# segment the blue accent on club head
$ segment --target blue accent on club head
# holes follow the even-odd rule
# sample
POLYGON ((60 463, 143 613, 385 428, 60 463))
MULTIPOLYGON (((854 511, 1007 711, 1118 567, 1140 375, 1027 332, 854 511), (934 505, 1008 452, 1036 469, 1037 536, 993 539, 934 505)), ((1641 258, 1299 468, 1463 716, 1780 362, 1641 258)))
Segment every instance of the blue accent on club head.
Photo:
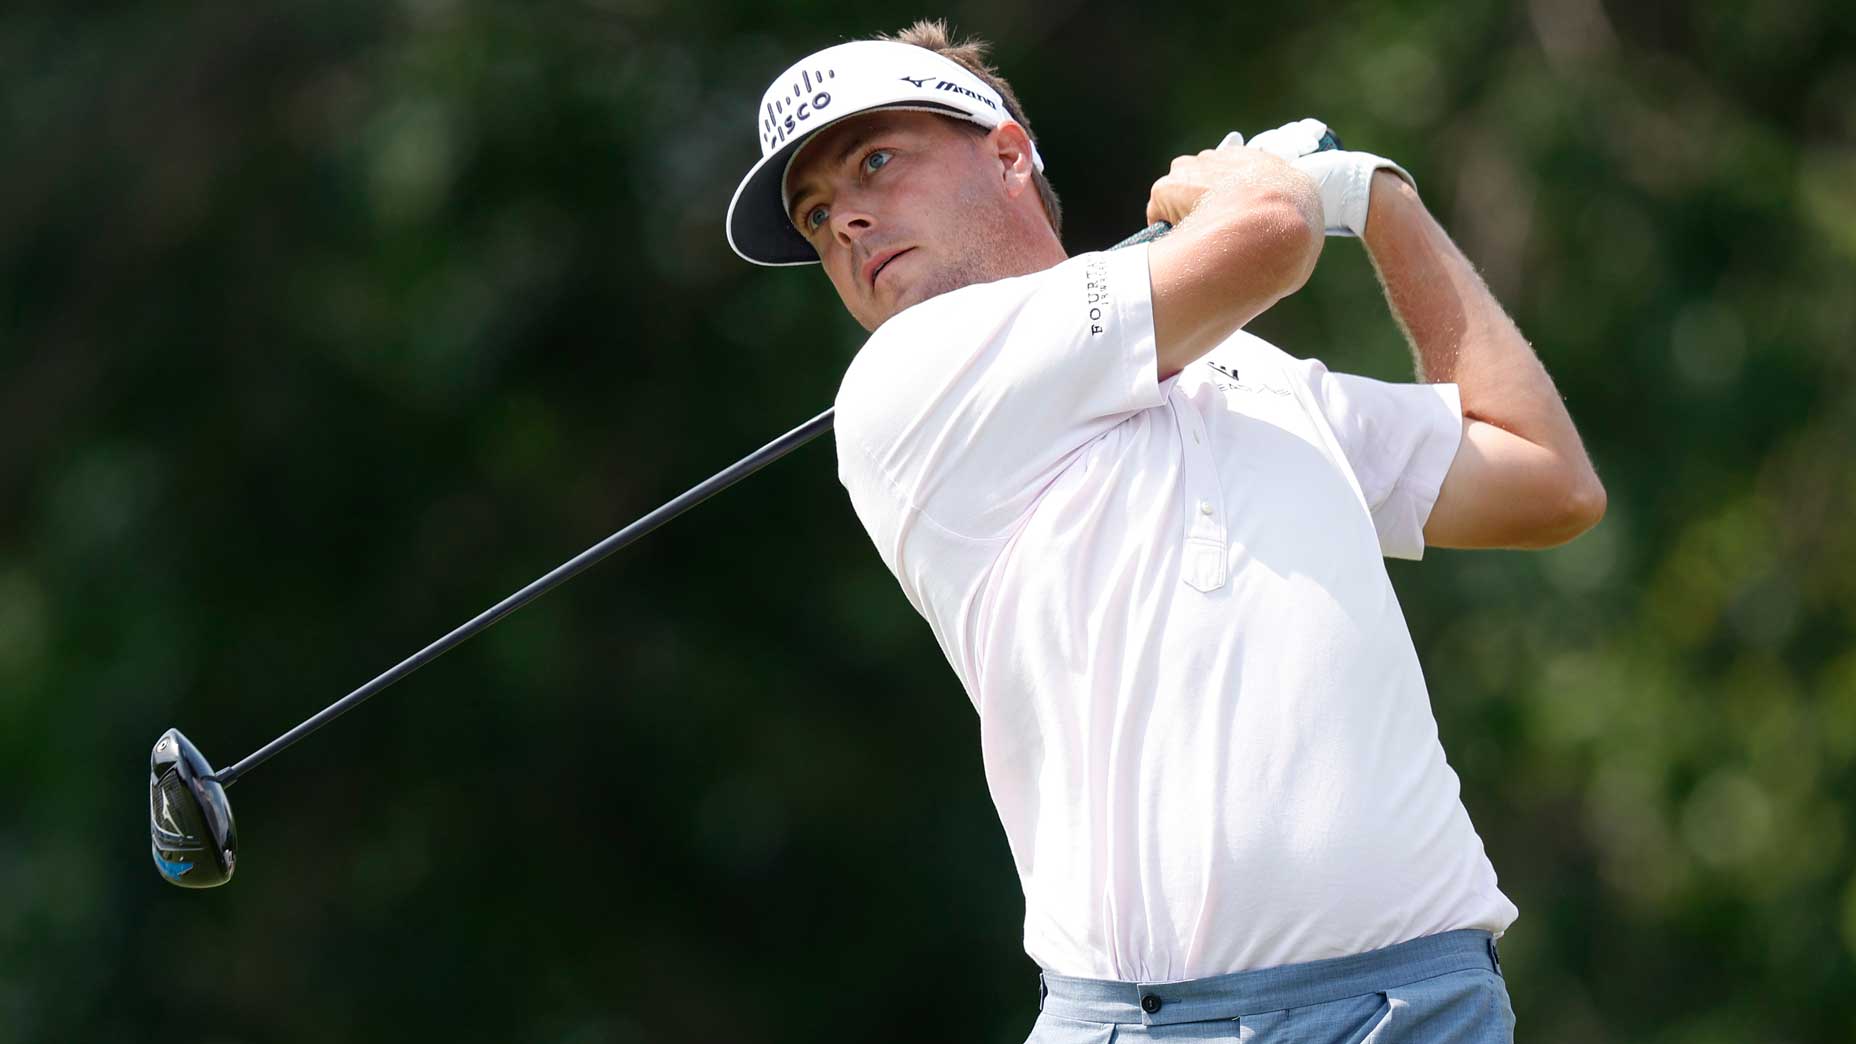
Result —
POLYGON ((178 881, 180 877, 193 869, 195 864, 188 862, 170 862, 157 855, 155 860, 162 873, 171 880, 178 881))

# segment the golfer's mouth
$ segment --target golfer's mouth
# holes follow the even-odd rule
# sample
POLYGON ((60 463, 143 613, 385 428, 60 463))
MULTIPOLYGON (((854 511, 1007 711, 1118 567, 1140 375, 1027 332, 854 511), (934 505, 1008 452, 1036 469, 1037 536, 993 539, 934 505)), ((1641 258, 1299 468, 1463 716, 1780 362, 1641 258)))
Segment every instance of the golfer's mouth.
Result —
POLYGON ((870 287, 874 289, 878 277, 881 273, 892 261, 914 248, 902 248, 895 250, 878 254, 866 263, 867 280, 870 287))

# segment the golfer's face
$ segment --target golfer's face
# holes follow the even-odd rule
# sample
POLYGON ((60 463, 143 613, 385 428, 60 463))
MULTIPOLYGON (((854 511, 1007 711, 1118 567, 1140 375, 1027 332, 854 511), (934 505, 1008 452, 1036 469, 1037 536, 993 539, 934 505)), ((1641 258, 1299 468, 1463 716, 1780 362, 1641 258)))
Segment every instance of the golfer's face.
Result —
POLYGON ((871 331, 897 311, 958 286, 967 265, 959 250, 964 225, 975 218, 971 197, 985 151, 978 146, 986 139, 963 131, 946 118, 916 111, 879 111, 850 118, 820 133, 798 156, 786 180, 792 204, 789 219, 816 249, 825 271, 851 314, 871 331))

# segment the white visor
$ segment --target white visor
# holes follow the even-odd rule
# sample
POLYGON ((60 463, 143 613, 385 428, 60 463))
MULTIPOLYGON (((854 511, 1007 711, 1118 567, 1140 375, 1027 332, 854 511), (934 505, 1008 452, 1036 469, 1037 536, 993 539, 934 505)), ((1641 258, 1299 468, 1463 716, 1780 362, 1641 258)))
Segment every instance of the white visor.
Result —
MULTIPOLYGON (((730 204, 725 225, 730 246, 744 259, 762 265, 814 264, 819 260, 812 246, 794 228, 788 215, 783 183, 793 158, 811 135, 847 117, 877 108, 917 109, 968 120, 990 129, 1012 120, 1000 95, 967 69, 934 52, 908 44, 863 40, 839 45, 816 52, 792 66, 769 86, 756 117, 762 156, 742 180, 730 204)), ((1031 159, 1039 172, 1044 165, 1033 144, 1031 159)))

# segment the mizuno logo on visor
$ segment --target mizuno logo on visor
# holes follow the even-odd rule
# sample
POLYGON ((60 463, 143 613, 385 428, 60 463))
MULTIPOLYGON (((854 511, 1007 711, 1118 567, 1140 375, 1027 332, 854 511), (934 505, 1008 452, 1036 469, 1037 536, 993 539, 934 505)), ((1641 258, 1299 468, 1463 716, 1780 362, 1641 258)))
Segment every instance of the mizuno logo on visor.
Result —
POLYGON ((997 110, 998 106, 992 99, 979 92, 953 81, 931 76, 918 78, 905 76, 899 78, 919 89, 931 89, 955 92, 980 102, 991 109, 997 110), (928 87, 929 82, 933 80, 933 87, 928 87))

